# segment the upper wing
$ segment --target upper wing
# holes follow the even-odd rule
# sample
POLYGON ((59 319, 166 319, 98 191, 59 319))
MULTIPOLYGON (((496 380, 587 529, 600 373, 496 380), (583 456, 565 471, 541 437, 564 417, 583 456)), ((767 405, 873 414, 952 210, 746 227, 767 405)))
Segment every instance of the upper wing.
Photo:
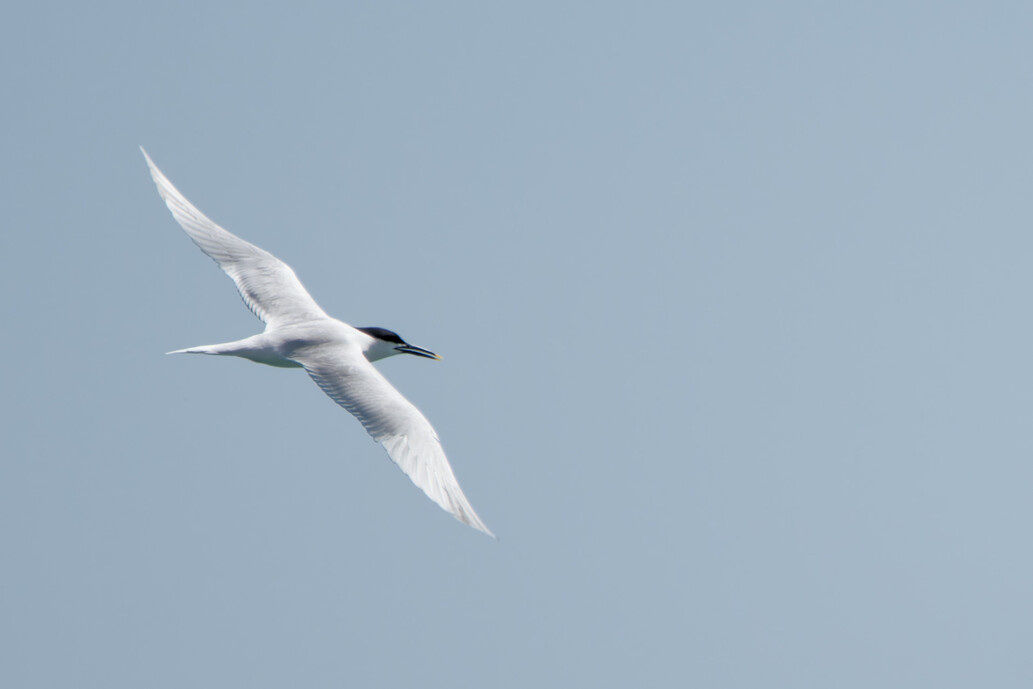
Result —
POLYGON ((352 356, 340 348, 319 347, 292 358, 302 364, 312 378, 328 396, 355 416, 373 438, 384 446, 391 458, 428 497, 459 520, 494 537, 477 515, 463 493, 452 471, 435 431, 419 410, 396 390, 364 356, 357 352, 352 356))
POLYGON ((241 239, 214 223, 189 202, 169 181, 141 147, 157 189, 176 220, 199 248, 219 264, 221 269, 233 279, 242 298, 251 311, 270 327, 328 317, 305 289, 291 268, 271 254, 241 239))

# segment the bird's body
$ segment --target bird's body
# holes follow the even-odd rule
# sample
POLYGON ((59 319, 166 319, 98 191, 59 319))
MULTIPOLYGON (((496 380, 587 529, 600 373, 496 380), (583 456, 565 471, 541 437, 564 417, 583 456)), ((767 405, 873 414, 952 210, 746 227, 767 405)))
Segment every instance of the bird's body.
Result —
POLYGON ((383 445, 391 458, 432 500, 466 524, 492 535, 470 506, 452 472, 436 434, 426 418, 385 379, 370 362, 402 353, 437 359, 437 355, 405 342, 396 333, 382 328, 357 328, 327 315, 309 295, 290 267, 271 254, 221 228, 196 209, 168 180, 143 151, 158 190, 173 215, 192 240, 233 279, 245 303, 267 326, 262 333, 234 342, 181 349, 169 353, 192 353, 240 357, 271 366, 304 369, 326 394, 354 415, 374 439, 383 445))

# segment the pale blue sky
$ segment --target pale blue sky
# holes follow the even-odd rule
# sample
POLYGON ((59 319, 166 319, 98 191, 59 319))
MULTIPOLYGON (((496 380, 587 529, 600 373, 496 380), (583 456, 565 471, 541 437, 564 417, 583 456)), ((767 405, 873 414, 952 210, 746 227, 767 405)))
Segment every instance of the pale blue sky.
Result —
POLYGON ((0 687, 234 687, 1027 687, 1033 685, 1033 556, 1029 550, 1033 475, 1033 155, 1033 8, 1006 2, 780 3, 49 3, 10 6, 0 27, 0 185, 5 223, 0 235, 3 382, 0 394, 0 687), (162 352, 246 336, 260 329, 225 277, 179 230, 157 196, 137 147, 143 144, 180 190, 216 221, 288 261, 327 311, 351 324, 390 327, 445 360, 389 359, 380 368, 433 421, 472 504, 501 539, 496 543, 451 519, 417 491, 355 423, 300 372, 162 352))

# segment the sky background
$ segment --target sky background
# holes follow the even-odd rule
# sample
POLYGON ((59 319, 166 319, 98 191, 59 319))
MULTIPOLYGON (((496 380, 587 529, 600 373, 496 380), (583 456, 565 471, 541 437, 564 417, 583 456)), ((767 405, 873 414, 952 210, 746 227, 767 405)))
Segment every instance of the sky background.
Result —
POLYGON ((0 193, 4 222, 0 232, 0 685, 13 688, 348 687, 1033 687, 1033 433, 1033 89, 1033 6, 1010 2, 461 3, 23 2, 6 7, 0 29, 0 193), (183 234, 159 199, 137 147, 142 144, 181 191, 218 223, 287 261, 327 312, 357 326, 386 326, 445 360, 388 359, 379 368, 435 425, 466 493, 499 542, 460 525, 417 491, 358 426, 302 373, 218 358, 163 356, 171 349, 238 339, 261 330, 226 278, 183 234))

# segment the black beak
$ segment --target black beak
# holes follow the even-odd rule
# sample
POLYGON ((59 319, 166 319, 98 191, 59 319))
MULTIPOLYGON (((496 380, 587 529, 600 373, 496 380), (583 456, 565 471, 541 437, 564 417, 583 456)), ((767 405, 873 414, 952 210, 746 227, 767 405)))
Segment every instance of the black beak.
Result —
POLYGON ((436 360, 441 360, 441 357, 431 351, 409 344, 405 344, 395 347, 396 351, 403 353, 429 358, 436 360))

